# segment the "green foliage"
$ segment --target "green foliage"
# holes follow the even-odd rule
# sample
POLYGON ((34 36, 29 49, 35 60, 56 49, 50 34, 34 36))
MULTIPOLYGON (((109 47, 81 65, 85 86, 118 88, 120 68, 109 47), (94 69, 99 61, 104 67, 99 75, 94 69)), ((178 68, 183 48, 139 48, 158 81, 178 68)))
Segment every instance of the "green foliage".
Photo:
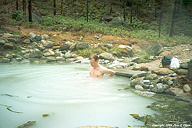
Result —
POLYGON ((145 55, 140 57, 141 60, 148 60, 150 57, 151 56, 147 54, 145 55))
POLYGON ((172 37, 170 37, 166 34, 161 34, 161 38, 157 37, 159 36, 159 34, 157 30, 148 29, 146 30, 141 28, 150 28, 149 24, 147 24, 141 25, 141 22, 138 21, 139 24, 134 26, 135 27, 130 27, 130 29, 128 29, 128 27, 123 27, 125 26, 132 26, 128 22, 124 23, 124 26, 114 27, 115 26, 112 27, 103 23, 100 23, 96 21, 88 22, 88 24, 84 18, 75 19, 70 17, 65 17, 60 15, 52 16, 54 15, 50 15, 48 16, 43 16, 44 22, 40 24, 36 23, 37 24, 25 23, 30 26, 33 25, 39 27, 43 29, 53 30, 64 31, 72 31, 83 33, 89 32, 90 33, 100 33, 106 35, 106 34, 113 35, 119 35, 125 37, 129 36, 127 37, 142 39, 152 42, 157 43, 163 43, 167 46, 172 46, 178 44, 190 44, 192 39, 192 37, 186 36, 181 35, 183 36, 176 35, 172 37), (136 27, 136 26, 140 26, 141 27, 136 27))
POLYGON ((77 54, 78 54, 84 57, 88 57, 92 54, 95 53, 90 49, 82 49, 84 50, 79 50, 75 51, 76 53, 77 54))
POLYGON ((16 11, 11 14, 11 18, 17 21, 21 21, 23 19, 24 13, 18 10, 16 11))
MULTIPOLYGON (((143 39, 150 42, 157 43, 162 43, 166 46, 171 46, 179 44, 191 44, 192 37, 190 37, 191 33, 192 21, 190 15, 186 16, 189 12, 184 6, 181 1, 179 10, 177 10, 177 14, 174 29, 174 37, 169 37, 170 26, 172 14, 173 4, 174 6, 174 0, 168 1, 169 0, 163 1, 134 1, 134 10, 132 11, 137 11, 137 15, 133 15, 132 23, 130 23, 130 7, 128 4, 126 7, 126 21, 119 22, 117 21, 107 24, 101 22, 104 15, 110 15, 114 17, 122 17, 123 13, 122 12, 122 6, 114 4, 113 0, 109 3, 100 1, 89 1, 89 22, 86 22, 86 1, 80 0, 72 0, 74 1, 68 0, 70 1, 64 1, 63 6, 63 14, 59 15, 61 10, 57 10, 57 15, 53 16, 48 9, 39 8, 39 12, 43 17, 44 22, 40 24, 36 23, 31 24, 25 23, 28 26, 35 26, 39 28, 50 30, 63 31, 69 31, 82 33, 82 34, 87 32, 92 33, 98 33, 106 35, 106 34, 110 35, 135 38, 139 39, 143 39), (159 11, 164 7, 163 15, 161 25, 162 23, 161 30, 161 38, 159 38, 158 26, 159 20, 159 11), (109 12, 112 7, 112 13, 109 12), (139 8, 139 10, 136 9, 139 8)), ((49 0, 38 1, 37 3, 46 7, 53 7, 53 1, 49 0)), ((56 2, 57 9, 61 7, 61 2, 56 2)), ((20 11, 17 12, 20 16, 20 11)), ((121 3, 123 1, 117 1, 121 3)))

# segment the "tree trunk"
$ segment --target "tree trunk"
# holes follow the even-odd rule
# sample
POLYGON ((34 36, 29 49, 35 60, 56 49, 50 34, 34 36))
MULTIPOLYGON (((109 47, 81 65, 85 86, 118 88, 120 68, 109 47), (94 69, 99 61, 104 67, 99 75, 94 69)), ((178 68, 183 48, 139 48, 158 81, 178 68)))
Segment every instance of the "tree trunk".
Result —
POLYGON ((131 0, 131 7, 130 20, 131 25, 132 23, 133 11, 133 0, 131 0))
POLYGON ((54 15, 56 15, 56 0, 54 0, 54 15))
POLYGON ((192 81, 192 58, 188 63, 188 80, 192 81))
POLYGON ((111 3, 110 2, 111 5, 109 14, 111 15, 113 10, 112 7, 112 0, 110 1, 111 3))
POLYGON ((18 8, 18 0, 16 0, 16 10, 20 10, 18 8))
POLYGON ((32 22, 32 0, 28 0, 28 8, 29 18, 29 22, 32 22))
POLYGON ((126 21, 126 0, 124 0, 124 21, 126 21))
POLYGON ((63 12, 63 0, 61 0, 61 16, 63 12))
POLYGON ((26 13, 26 0, 23 0, 23 12, 26 13))
POLYGON ((175 22, 175 18, 176 10, 177 0, 175 0, 173 13, 171 27, 169 36, 172 37, 173 33, 174 24, 175 22))
POLYGON ((88 21, 88 6, 89 8, 88 4, 88 0, 87 1, 87 16, 86 14, 87 18, 87 23, 88 21))

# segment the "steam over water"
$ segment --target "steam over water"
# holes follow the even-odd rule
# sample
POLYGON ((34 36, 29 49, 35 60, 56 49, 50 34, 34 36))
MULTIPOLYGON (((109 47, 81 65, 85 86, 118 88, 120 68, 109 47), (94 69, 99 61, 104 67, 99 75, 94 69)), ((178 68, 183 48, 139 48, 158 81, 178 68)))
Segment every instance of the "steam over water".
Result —
POLYGON ((134 126, 139 125, 143 125, 143 122, 136 120, 128 114, 139 114, 140 116, 153 113, 153 111, 145 107, 153 102, 153 100, 139 96, 129 91, 125 91, 123 90, 129 82, 129 78, 113 76, 115 77, 96 79, 89 78, 89 64, 75 64, 53 65, 45 65, 0 65, 0 128, 15 128, 29 121, 36 121, 35 125, 33 125, 29 128, 75 128, 81 126, 86 126, 90 125, 95 126, 110 126, 122 128, 127 128, 127 125, 134 126), (50 114, 46 117, 41 116, 44 114, 50 114))

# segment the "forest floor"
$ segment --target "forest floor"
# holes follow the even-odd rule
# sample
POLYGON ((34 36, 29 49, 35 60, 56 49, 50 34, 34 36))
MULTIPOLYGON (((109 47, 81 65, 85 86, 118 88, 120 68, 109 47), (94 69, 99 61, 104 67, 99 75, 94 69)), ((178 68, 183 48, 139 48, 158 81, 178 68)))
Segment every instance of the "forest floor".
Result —
MULTIPOLYGON (((48 34, 58 35, 55 37, 56 42, 64 42, 64 40, 68 41, 72 41, 72 40, 76 41, 77 39, 79 42, 80 37, 83 36, 83 42, 87 42, 102 43, 108 43, 112 42, 116 44, 120 44, 129 45, 133 48, 136 53, 139 53, 139 51, 146 51, 146 49, 152 47, 150 46, 154 44, 155 43, 146 41, 145 40, 127 37, 115 36, 109 35, 105 35, 97 33, 92 34, 92 33, 72 32, 68 32, 54 31, 32 27, 19 25, 14 25, 11 21, 10 16, 0 14, 0 28, 3 28, 13 30, 13 31, 22 33, 23 36, 29 36, 29 33, 41 34, 41 35, 45 34, 50 35, 48 34), (96 34, 100 39, 101 40, 96 40, 94 37, 96 34)), ((170 56, 178 58, 181 62, 185 62, 192 58, 192 41, 191 44, 186 44, 178 45, 170 47, 165 47, 166 51, 165 55, 170 55, 170 56)), ((140 52, 141 57, 143 53, 144 52, 140 52)))

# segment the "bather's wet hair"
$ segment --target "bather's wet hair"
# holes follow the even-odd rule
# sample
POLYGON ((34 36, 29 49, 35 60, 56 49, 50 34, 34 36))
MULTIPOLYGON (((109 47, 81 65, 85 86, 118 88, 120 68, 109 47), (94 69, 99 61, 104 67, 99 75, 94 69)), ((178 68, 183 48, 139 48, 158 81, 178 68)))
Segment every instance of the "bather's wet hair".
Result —
POLYGON ((97 54, 94 54, 90 55, 89 59, 94 58, 95 61, 99 60, 99 58, 97 54))

